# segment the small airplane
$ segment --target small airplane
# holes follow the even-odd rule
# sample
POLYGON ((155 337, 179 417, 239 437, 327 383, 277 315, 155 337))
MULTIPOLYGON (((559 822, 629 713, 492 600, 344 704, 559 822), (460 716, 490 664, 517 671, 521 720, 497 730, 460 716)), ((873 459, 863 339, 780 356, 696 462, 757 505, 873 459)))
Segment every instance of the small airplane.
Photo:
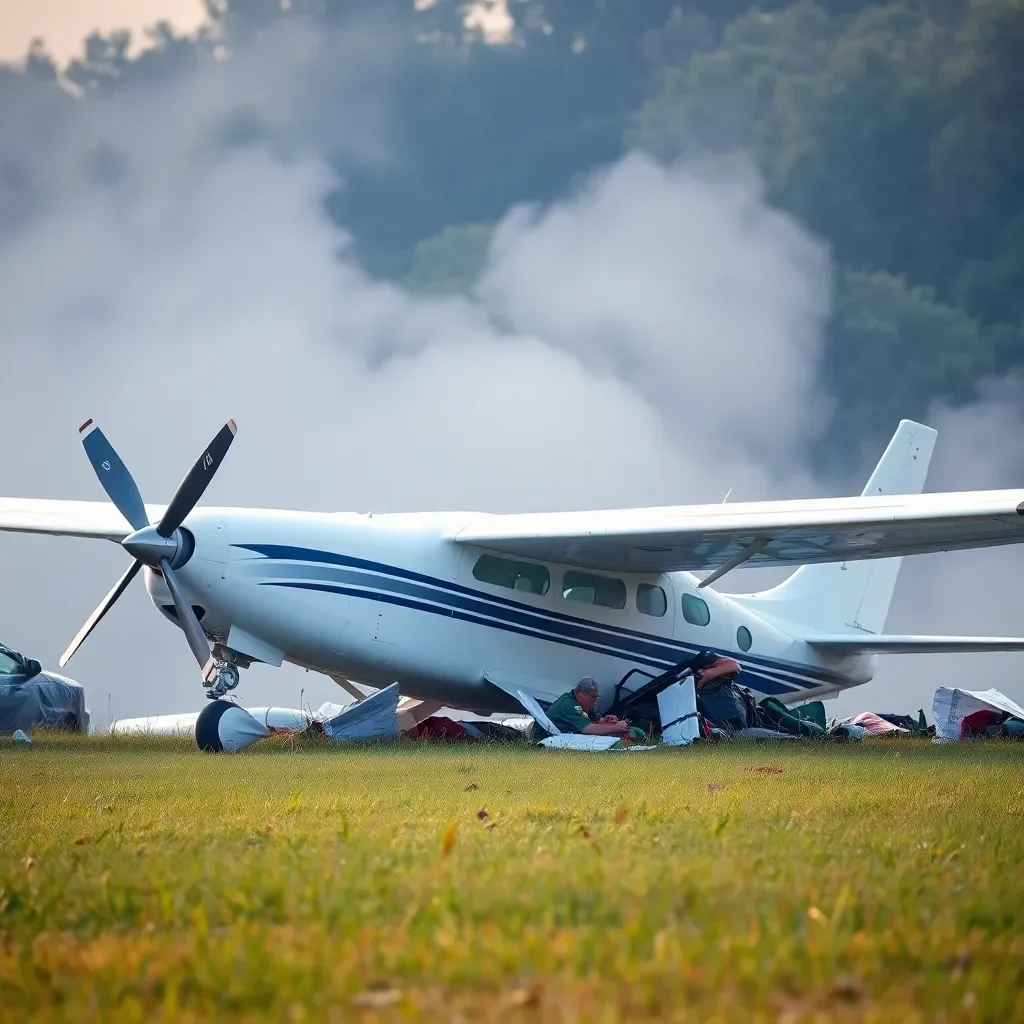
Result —
POLYGON ((120 544, 133 562, 81 628, 59 661, 63 667, 140 571, 156 608, 182 630, 200 667, 209 699, 221 698, 239 684, 239 667, 290 663, 326 674, 355 695, 364 696, 352 683, 379 689, 397 680, 405 698, 485 713, 523 710, 516 693, 549 702, 585 675, 598 680, 604 710, 625 680, 656 677, 705 649, 731 655, 742 663, 741 684, 791 704, 824 697, 871 680, 879 653, 1024 651, 1024 638, 890 635, 883 629, 903 555, 1024 543, 1024 489, 922 494, 937 432, 915 421, 902 421, 859 497, 531 514, 441 513, 362 514, 196 507, 237 434, 233 420, 221 429, 165 506, 146 506, 128 469, 91 419, 80 430, 86 453, 111 503, 0 498, 0 530, 99 539, 120 544), (725 595, 709 587, 739 566, 800 566, 784 583, 758 593, 725 595))

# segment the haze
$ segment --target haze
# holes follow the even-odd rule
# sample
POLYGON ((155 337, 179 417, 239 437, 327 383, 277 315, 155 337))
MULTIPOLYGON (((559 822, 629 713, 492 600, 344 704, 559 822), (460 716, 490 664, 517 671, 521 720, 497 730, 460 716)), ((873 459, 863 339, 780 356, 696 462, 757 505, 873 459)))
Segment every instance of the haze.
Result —
MULTIPOLYGON (((39 202, 18 232, 0 239, 0 306, 4 311, 4 358, 14 382, 1 407, 3 492, 11 496, 98 499, 103 496, 77 440, 76 426, 91 416, 103 426, 151 502, 165 501, 203 446, 230 415, 238 419, 239 436, 204 503, 363 511, 469 508, 502 511, 644 505, 746 499, 860 492, 862 476, 811 471, 809 453, 835 411, 821 374, 822 332, 832 299, 828 245, 766 201, 758 174, 748 163, 664 163, 637 151, 595 171, 548 208, 515 207, 504 218, 470 297, 428 298, 369 275, 323 205, 336 176, 314 153, 267 143, 220 149, 209 142, 229 106, 241 99, 288 139, 298 96, 311 103, 300 72, 310 46, 331 45, 350 82, 320 113, 342 127, 350 167, 366 169, 397 159, 391 83, 395 59, 385 30, 362 27, 327 43, 291 29, 271 75, 262 64, 259 41, 223 66, 200 68, 141 93, 96 100, 74 126, 42 121, 19 139, 42 183, 39 202), (101 183, 75 173, 99 138, 124 156, 122 173, 101 183)), ((51 665, 127 563, 117 546, 70 540, 1 536, 0 622, 4 640, 51 665)), ((138 581, 67 668, 86 687, 95 721, 116 717, 202 707, 202 688, 184 638, 154 611, 138 581)), ((1019 634, 1014 588, 1022 566, 1019 552, 927 557, 905 565, 888 626, 891 631, 1019 634)), ((936 406, 927 419, 941 431, 929 489, 1012 486, 1024 479, 1020 388, 1011 381, 993 381, 983 399, 957 411, 936 406)), ((929 710, 935 685, 997 686, 1021 700, 1019 656, 884 660, 877 680, 827 705, 830 713, 929 710)), ((341 699, 335 684, 297 670, 254 669, 242 675, 244 702, 289 705, 341 699)), ((779 577, 750 571, 732 576, 721 589, 751 589, 779 577)), ((46 29, 7 18, 3 38, 46 29)))

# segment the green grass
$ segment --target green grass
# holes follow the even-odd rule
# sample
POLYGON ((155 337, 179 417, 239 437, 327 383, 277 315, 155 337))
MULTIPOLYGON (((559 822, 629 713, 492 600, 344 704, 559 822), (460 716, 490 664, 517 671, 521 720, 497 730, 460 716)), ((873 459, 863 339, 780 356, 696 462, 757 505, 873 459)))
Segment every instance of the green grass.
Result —
POLYGON ((631 754, 576 754, 515 747, 402 744, 355 749, 268 741, 238 755, 202 756, 186 742, 116 738, 38 739, 31 747, 0 741, 0 1018, 69 1019, 461 1019, 614 1020, 1024 1020, 1024 748, 1007 743, 938 746, 916 741, 771 748, 743 745, 631 754))

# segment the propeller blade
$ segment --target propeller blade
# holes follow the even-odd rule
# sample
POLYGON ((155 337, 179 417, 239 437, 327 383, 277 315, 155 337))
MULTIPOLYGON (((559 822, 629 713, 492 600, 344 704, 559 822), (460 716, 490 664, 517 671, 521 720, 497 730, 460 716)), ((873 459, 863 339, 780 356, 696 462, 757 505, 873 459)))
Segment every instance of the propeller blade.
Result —
POLYGON ((80 433, 85 435, 82 439, 83 446, 101 484, 113 503, 136 532, 150 525, 143 500, 134 479, 103 433, 90 418, 80 429, 80 433), (91 427, 95 428, 89 432, 84 433, 91 427))
POLYGON ((177 614, 178 621, 184 631, 190 647, 201 669, 205 668, 212 655, 211 649, 199 621, 179 583, 168 560, 164 557, 159 563, 166 584, 171 594, 177 614))
POLYGON ((233 440, 237 429, 233 418, 220 430, 207 449, 182 481, 165 511, 156 531, 163 537, 169 537, 179 527, 201 498, 224 458, 233 440))
POLYGON ((136 560, 122 576, 87 620, 59 659, 59 667, 64 667, 73 655, 101 620, 132 581, 142 567, 142 562, 136 560))

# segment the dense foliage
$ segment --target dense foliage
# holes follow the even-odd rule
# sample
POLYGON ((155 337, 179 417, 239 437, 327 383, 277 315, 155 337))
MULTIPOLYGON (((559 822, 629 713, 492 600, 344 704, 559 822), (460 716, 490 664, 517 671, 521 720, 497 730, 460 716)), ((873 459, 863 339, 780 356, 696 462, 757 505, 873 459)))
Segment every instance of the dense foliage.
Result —
MULTIPOLYGON (((17 143, 20 125, 58 124, 96 96, 140 88, 225 57, 276 23, 308 26, 331 43, 312 52, 300 71, 307 87, 290 119, 285 144, 314 150, 332 162, 346 182, 327 201, 329 212, 353 234, 356 251, 369 270, 433 292, 466 288, 486 251, 488 228, 516 202, 552 200, 589 169, 638 146, 667 159, 694 153, 749 152, 762 170, 769 197, 830 244, 836 268, 834 307, 828 338, 829 385, 841 400, 835 431, 888 432, 896 415, 922 414, 930 400, 967 401, 980 378, 1024 365, 1024 0, 764 0, 754 10, 746 0, 511 0, 503 42, 487 41, 480 26, 466 28, 464 0, 290 0, 208 0, 214 29, 186 39, 158 27, 147 50, 131 57, 128 34, 91 37, 65 74, 81 98, 56 89, 57 69, 37 45, 23 67, 0 71, 0 228, 14 231, 40 190, 17 143), (350 87, 357 63, 344 41, 369 25, 388 27, 392 131, 395 158, 382 165, 353 158, 348 121, 331 118, 332 98, 350 87)), ((282 142, 280 128, 241 102, 224 114, 223 146, 266 136, 282 142)), ((117 175, 118 154, 99 147, 90 174, 117 175)), ((274 34, 266 35, 265 73, 272 76, 274 34)))

